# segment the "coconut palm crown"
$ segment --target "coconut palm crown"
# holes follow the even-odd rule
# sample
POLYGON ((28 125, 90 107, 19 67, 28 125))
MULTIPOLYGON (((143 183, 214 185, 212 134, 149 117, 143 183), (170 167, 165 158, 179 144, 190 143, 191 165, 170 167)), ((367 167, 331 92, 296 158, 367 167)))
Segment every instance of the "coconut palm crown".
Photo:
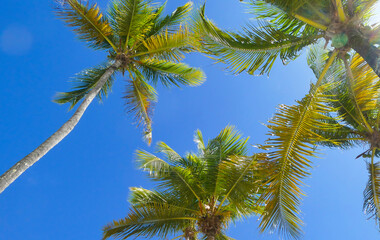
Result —
POLYGON ((119 239, 124 239, 137 236, 166 238, 167 234, 179 234, 176 238, 189 239, 197 239, 198 234, 204 235, 202 239, 231 239, 224 234, 229 223, 262 211, 262 207, 256 203, 262 191, 263 180, 261 176, 262 172, 258 167, 258 161, 262 160, 264 156, 260 154, 256 154, 250 157, 246 156, 247 152, 247 138, 243 138, 231 127, 225 127, 217 137, 205 144, 201 132, 197 131, 194 139, 198 147, 198 153, 189 153, 182 157, 163 142, 158 143, 158 151, 166 157, 160 158, 146 151, 137 151, 136 155, 138 166, 149 174, 150 178, 157 183, 155 191, 142 188, 131 188, 130 202, 132 206, 127 217, 109 224, 104 228, 104 239, 112 237, 119 239))
POLYGON ((74 30, 80 40, 84 41, 90 48, 107 52, 107 57, 105 63, 81 72, 72 81, 74 86, 72 91, 59 93, 54 101, 61 104, 70 103, 72 108, 77 104, 79 105, 70 119, 63 124, 59 129, 39 146, 13 166, 0 177, 0 193, 4 190, 24 172, 69 134, 77 124, 90 104, 96 96, 100 99, 106 97, 112 87, 113 81, 116 73, 122 73, 126 79, 125 98, 127 111, 133 116, 138 124, 143 127, 143 137, 150 144, 152 137, 152 123, 151 116, 154 103, 157 99, 157 94, 153 86, 160 83, 167 87, 174 86, 196 86, 202 83, 206 77, 200 69, 190 67, 181 62, 185 53, 195 50, 197 46, 197 38, 184 24, 192 7, 191 2, 177 8, 171 15, 163 16, 165 5, 158 5, 149 0, 113 0, 106 14, 102 14, 96 3, 91 4, 87 1, 71 0, 57 0, 56 12, 58 17, 74 30))
MULTIPOLYGON (((184 53, 195 50, 197 42, 194 35, 184 24, 192 8, 192 3, 190 2, 176 9, 171 15, 163 16, 165 5, 154 3, 150 0, 113 0, 106 14, 102 14, 96 3, 92 4, 74 0, 66 0, 57 9, 57 14, 68 26, 72 27, 79 39, 85 41, 89 47, 108 52, 107 61, 101 65, 81 72, 74 79, 74 88, 71 92, 60 93, 54 101, 58 103, 70 103, 72 108, 93 88, 107 69, 114 68, 116 72, 122 73, 127 79, 125 94, 126 105, 127 111, 134 115, 136 122, 144 126, 144 136, 149 144, 151 140, 151 116, 153 104, 157 99, 157 94, 152 85, 160 83, 166 86, 198 86, 204 81, 204 75, 201 70, 190 67, 180 62, 184 57, 184 53)), ((108 94, 111 89, 113 81, 112 75, 103 86, 98 95, 100 99, 108 94)))

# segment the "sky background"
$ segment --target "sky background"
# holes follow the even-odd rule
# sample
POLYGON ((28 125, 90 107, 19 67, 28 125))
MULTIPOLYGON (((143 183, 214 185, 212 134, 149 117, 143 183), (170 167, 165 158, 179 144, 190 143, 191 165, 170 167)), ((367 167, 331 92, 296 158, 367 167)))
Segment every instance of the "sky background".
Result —
MULTIPOLYGON (((110 221, 124 217, 128 210, 128 188, 134 186, 151 187, 144 173, 136 169, 133 159, 135 149, 143 149, 153 152, 156 141, 163 141, 181 154, 194 150, 193 135, 196 129, 201 129, 206 139, 214 138, 227 124, 234 125, 246 136, 250 136, 250 144, 262 144, 266 138, 267 129, 263 124, 271 117, 279 104, 292 104, 308 91, 309 83, 314 80, 312 72, 307 67, 305 50, 303 56, 284 67, 280 62, 276 63, 269 77, 243 74, 236 76, 226 71, 224 65, 216 64, 201 54, 189 54, 185 61, 193 66, 201 67, 207 75, 207 81, 200 87, 179 89, 158 87, 159 99, 154 112, 153 143, 150 148, 142 141, 140 131, 126 113, 122 97, 125 90, 125 79, 119 75, 113 87, 113 91, 103 103, 93 102, 73 132, 0 195, 0 240, 86 240, 101 239, 101 228, 110 221)), ((70 90, 69 78, 84 69, 102 63, 106 55, 88 48, 65 26, 53 14, 53 1, 39 0, 13 0, 2 4, 0 11, 0 129, 0 173, 4 172, 36 147, 62 125, 71 115, 67 105, 56 105, 52 100, 56 92, 70 90)), ((368 178, 364 160, 354 158, 364 150, 359 148, 348 151, 323 149, 320 159, 315 159, 311 177, 305 181, 307 186, 303 188, 307 194, 301 207, 305 233, 304 240, 334 239, 379 239, 380 235, 373 220, 368 220, 362 211, 363 191, 368 178)), ((236 0, 207 0, 207 16, 226 29, 235 30, 254 16, 245 13, 245 6, 236 0)), ((259 234, 257 217, 230 226, 229 236, 238 239, 281 239, 275 234, 259 234)), ((168 0, 167 13, 172 12, 177 6, 185 4, 186 0, 168 0)), ((98 3, 105 9, 108 1, 102 0, 98 3)))

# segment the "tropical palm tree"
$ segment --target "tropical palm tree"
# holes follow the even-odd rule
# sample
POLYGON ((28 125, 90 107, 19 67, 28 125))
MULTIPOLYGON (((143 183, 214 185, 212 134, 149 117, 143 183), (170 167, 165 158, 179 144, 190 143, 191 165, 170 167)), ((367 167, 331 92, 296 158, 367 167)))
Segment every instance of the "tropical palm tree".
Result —
POLYGON ((204 75, 202 71, 182 63, 183 54, 193 50, 197 47, 195 35, 183 24, 188 16, 192 6, 191 2, 179 7, 171 15, 163 16, 164 5, 153 4, 151 0, 116 0, 112 2, 106 15, 102 14, 97 4, 84 3, 78 0, 66 0, 58 3, 56 13, 68 26, 73 28, 79 39, 85 41, 88 46, 96 50, 108 51, 107 61, 99 66, 85 70, 77 75, 74 80, 74 88, 71 92, 60 93, 55 100, 58 103, 70 103, 72 109, 78 102, 82 101, 70 119, 57 131, 32 152, 22 159, 0 177, 0 193, 27 169, 35 163, 72 131, 95 96, 101 99, 107 95, 112 86, 114 75, 118 72, 126 75, 127 83, 125 95, 126 105, 129 111, 135 118, 139 125, 143 126, 144 137, 150 144, 151 138, 151 117, 152 105, 157 99, 156 91, 151 84, 155 85, 160 83, 167 87, 174 86, 196 86, 204 82, 204 75))
POLYGON ((318 133, 339 144, 333 144, 326 142, 320 142, 319 145, 325 145, 329 147, 339 147, 345 149, 357 146, 363 147, 367 150, 355 158, 363 157, 371 160, 367 164, 369 175, 369 179, 366 187, 364 191, 364 199, 363 210, 370 218, 374 218, 380 228, 380 162, 375 162, 375 157, 380 157, 380 83, 379 78, 359 55, 355 54, 352 58, 343 58, 344 65, 346 70, 346 74, 340 74, 334 80, 336 87, 329 92, 333 99, 330 103, 331 107, 336 108, 339 117, 338 126, 334 131, 324 132, 324 131, 318 133))
POLYGON ((263 231, 269 229, 273 230, 278 229, 282 234, 298 239, 302 233, 301 227, 303 223, 298 216, 300 212, 299 207, 303 193, 299 187, 303 184, 302 180, 309 175, 312 162, 310 158, 316 156, 318 145, 333 147, 347 148, 357 145, 368 145, 369 149, 361 155, 366 156, 372 156, 372 161, 367 165, 370 172, 370 180, 365 191, 364 207, 367 213, 378 219, 380 210, 378 203, 380 192, 378 164, 372 162, 379 144, 379 126, 380 122, 379 112, 380 82, 378 77, 364 60, 357 53, 352 58, 347 54, 341 54, 338 61, 330 64, 336 52, 320 54, 321 50, 315 48, 310 51, 308 62, 318 80, 316 84, 312 85, 310 92, 304 99, 293 106, 280 105, 279 111, 269 122, 270 136, 263 148, 268 150, 268 161, 265 163, 269 172, 268 190, 262 194, 262 199, 266 205, 260 225, 263 231))
POLYGON ((380 76, 380 50, 377 46, 380 42, 380 25, 370 25, 368 21, 371 11, 378 0, 323 0, 319 1, 309 0, 249 0, 249 10, 254 13, 258 24, 245 26, 242 32, 223 31, 205 17, 203 8, 200 14, 200 18, 197 24, 203 34, 205 51, 214 56, 220 61, 227 63, 233 72, 238 73, 245 71, 253 75, 259 69, 260 74, 269 73, 275 61, 278 57, 285 63, 296 58, 302 49, 317 42, 321 39, 326 39, 326 45, 330 42, 335 49, 344 50, 353 49, 365 59, 378 76, 380 76))
MULTIPOLYGON (((302 49, 308 46, 319 43, 322 38, 326 40, 325 48, 331 49, 329 59, 315 62, 316 52, 312 52, 308 62, 311 66, 318 63, 313 69, 318 80, 311 87, 309 94, 292 106, 281 105, 268 126, 270 130, 270 137, 263 148, 268 150, 268 160, 265 164, 272 170, 269 179, 267 192, 261 196, 266 206, 260 227, 262 231, 278 229, 281 233, 294 238, 301 236, 301 231, 302 220, 297 216, 300 212, 299 205, 303 194, 300 188, 303 178, 309 175, 309 170, 311 166, 311 157, 315 156, 317 144, 345 146, 350 141, 340 141, 334 138, 334 131, 342 127, 337 120, 332 117, 336 109, 331 104, 332 99, 330 93, 334 87, 334 83, 328 83, 340 75, 344 76, 340 59, 344 60, 348 52, 356 51, 366 62, 368 68, 380 77, 379 64, 380 51, 376 45, 380 42, 379 26, 370 26, 367 21, 372 8, 377 1, 351 0, 344 1, 334 0, 313 1, 309 0, 271 0, 255 1, 251 0, 249 5, 258 18, 258 25, 248 25, 241 33, 223 31, 204 16, 204 6, 196 25, 202 34, 204 51, 213 56, 219 61, 227 63, 231 70, 236 73, 247 72, 253 75, 258 69, 260 74, 269 73, 275 61, 278 57, 285 63, 296 58, 302 49)), ((359 96, 365 99, 372 96, 359 96)))
POLYGON ((149 190, 142 188, 131 188, 130 202, 132 206, 128 215, 125 219, 114 221, 104 227, 103 240, 111 237, 123 239, 136 236, 165 238, 170 234, 178 234, 179 236, 173 239, 197 239, 198 234, 202 234, 204 239, 231 239, 224 234, 229 223, 262 211, 262 207, 256 203, 262 191, 263 181, 262 177, 263 173, 258 167, 258 162, 263 160, 265 156, 261 154, 256 154, 250 157, 246 156, 247 152, 247 138, 243 138, 230 126, 222 130, 218 136, 210 141, 205 145, 201 131, 197 131, 194 139, 198 147, 198 153, 189 153, 183 158, 163 142, 158 143, 158 152, 164 154, 164 159, 145 151, 136 151, 138 167, 149 173, 150 178, 158 184, 156 190, 149 190))

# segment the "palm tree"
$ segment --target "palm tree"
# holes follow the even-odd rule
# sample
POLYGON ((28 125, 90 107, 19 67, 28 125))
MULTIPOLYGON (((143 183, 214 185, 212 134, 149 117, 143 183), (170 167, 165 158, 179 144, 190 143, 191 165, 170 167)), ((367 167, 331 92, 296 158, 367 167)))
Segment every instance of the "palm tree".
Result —
MULTIPOLYGON (((269 230, 277 230, 287 236, 298 238, 302 233, 301 226, 303 221, 297 216, 300 212, 299 207, 303 193, 300 188, 303 178, 309 175, 309 170, 311 166, 311 157, 315 156, 318 143, 344 146, 348 142, 333 138, 335 132, 343 126, 329 113, 337 111, 331 104, 331 93, 334 86, 331 81, 342 73, 342 67, 338 59, 345 59, 348 52, 356 51, 366 62, 368 68, 380 77, 379 67, 380 51, 376 46, 380 41, 379 27, 369 26, 367 22, 371 9, 377 1, 371 0, 367 1, 359 0, 355 1, 327 0, 320 1, 300 0, 264 0, 262 1, 250 1, 251 8, 258 18, 258 26, 249 25, 240 33, 223 31, 204 16, 204 6, 196 25, 202 34, 204 51, 209 54, 214 55, 219 61, 227 63, 232 71, 236 73, 246 72, 253 74, 258 70, 260 74, 269 73, 273 64, 278 57, 285 63, 296 58, 304 47, 319 43, 323 37, 326 41, 325 48, 331 49, 329 58, 315 62, 316 51, 312 51, 308 61, 310 65, 318 63, 313 69, 318 80, 311 87, 309 94, 292 106, 280 105, 278 111, 268 125, 270 129, 269 138, 263 148, 268 150, 268 159, 265 163, 271 171, 268 183, 268 190, 262 196, 261 200, 265 202, 265 209, 260 226, 262 231, 269 230)), ((364 94, 359 97, 364 99, 372 97, 364 94)), ((375 173, 376 169, 370 172, 375 173)))
POLYGON ((215 56, 219 61, 226 62, 234 73, 239 73, 246 71, 252 75, 259 69, 260 74, 269 73, 275 61, 278 57, 285 63, 295 59, 303 48, 313 44, 324 38, 327 46, 329 41, 334 48, 345 51, 352 49, 362 56, 379 77, 380 75, 380 51, 376 45, 380 43, 380 27, 371 25, 367 22, 377 0, 323 0, 319 1, 307 0, 249 0, 250 11, 255 14, 258 25, 248 25, 243 28, 243 32, 235 32, 223 31, 205 17, 203 8, 200 14, 200 18, 197 24, 203 34, 205 49, 208 53, 215 56))
POLYGON ((251 157, 247 157, 247 138, 243 138, 230 126, 223 129, 217 137, 211 140, 205 145, 202 134, 199 130, 194 134, 198 149, 198 153, 189 153, 183 158, 163 142, 158 143, 158 152, 163 153, 165 158, 160 158, 146 151, 137 151, 137 161, 140 168, 149 173, 150 178, 158 184, 156 190, 149 190, 142 188, 131 188, 130 202, 132 206, 129 213, 125 219, 111 222, 104 229, 103 240, 111 237, 123 239, 131 237, 141 236, 149 238, 153 236, 164 239, 169 234, 180 234, 175 239, 181 238, 186 239, 197 239, 197 234, 202 234, 204 239, 231 239, 224 234, 229 223, 262 211, 262 207, 257 204, 258 198, 262 192, 263 179, 262 172, 258 167, 258 161, 262 161, 265 156, 261 154, 256 154, 251 157))
POLYGON ((374 164, 373 158, 379 143, 379 111, 380 83, 378 77, 364 60, 356 53, 349 64, 350 54, 341 54, 339 60, 330 65, 330 63, 336 52, 320 54, 321 50, 315 48, 310 51, 308 62, 318 80, 316 84, 312 84, 310 92, 304 99, 293 106, 280 105, 279 110, 269 122, 270 136, 263 148, 268 150, 268 159, 265 163, 269 172, 269 178, 267 191, 263 193, 261 199, 266 205, 260 225, 262 231, 269 229, 273 230, 278 229, 282 234, 294 238, 299 238, 302 233, 301 226, 303 222, 298 216, 300 212, 299 207, 303 193, 300 188, 303 178, 309 176, 312 164, 311 157, 315 157, 317 153, 316 149, 318 145, 333 147, 347 148, 360 144, 366 144, 371 147, 362 156, 368 156, 369 151, 373 153, 371 162, 368 166, 370 173, 370 180, 365 192, 365 202, 364 207, 367 213, 378 218, 379 212, 378 198, 380 192, 378 165, 374 164))
POLYGON ((195 49, 196 38, 192 32, 182 24, 187 18, 192 6, 190 2, 178 8, 171 14, 167 16, 162 15, 165 6, 154 4, 149 0, 116 0, 112 2, 106 15, 102 14, 96 4, 85 4, 78 0, 65 0, 58 4, 56 13, 68 26, 72 27, 79 39, 85 41, 88 46, 96 50, 108 51, 107 61, 103 64, 79 73, 74 80, 74 88, 71 92, 60 93, 55 101, 62 104, 70 103, 72 109, 78 102, 82 101, 70 119, 57 131, 32 152, 18 162, 0 177, 0 193, 6 189, 9 185, 27 169, 35 163, 72 131, 95 96, 101 99, 106 96, 112 86, 114 75, 118 72, 126 74, 128 82, 126 87, 125 98, 128 110, 135 118, 139 125, 143 126, 144 137, 150 144, 151 138, 151 117, 152 105, 157 99, 156 91, 151 84, 155 85, 160 83, 167 87, 174 86, 196 86, 204 82, 204 75, 202 71, 188 66, 181 61, 186 53, 195 49))
POLYGON ((367 149, 356 158, 363 157, 371 160, 367 163, 367 167, 369 174, 369 179, 366 187, 364 191, 364 199, 363 210, 370 218, 374 218, 380 228, 380 162, 375 162, 375 157, 380 157, 380 83, 379 78, 359 55, 355 54, 352 58, 344 58, 343 62, 346 70, 346 74, 340 74, 334 80, 336 86, 330 93, 334 100, 330 102, 331 107, 336 108, 339 118, 339 127, 333 131, 325 132, 323 131, 318 133, 340 144, 332 144, 324 142, 318 144, 330 147, 339 147, 345 149, 357 146, 361 146, 367 149))

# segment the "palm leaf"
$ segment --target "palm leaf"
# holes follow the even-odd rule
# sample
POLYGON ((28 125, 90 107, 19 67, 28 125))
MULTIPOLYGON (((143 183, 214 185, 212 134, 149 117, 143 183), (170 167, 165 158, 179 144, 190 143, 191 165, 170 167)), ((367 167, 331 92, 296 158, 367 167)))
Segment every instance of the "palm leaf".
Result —
POLYGON ((365 213, 369 218, 373 218, 375 219, 377 224, 380 224, 380 162, 376 163, 367 163, 367 167, 369 174, 369 179, 365 189, 363 193, 364 197, 364 200, 363 209, 365 213))
POLYGON ((97 49, 108 49, 112 47, 115 51, 117 49, 112 41, 113 37, 112 29, 106 17, 101 13, 97 4, 89 5, 89 2, 85 5, 80 2, 82 1, 74 0, 66 0, 63 4, 59 5, 56 12, 57 16, 65 22, 68 26, 73 27, 79 38, 81 40, 85 41, 91 47, 97 49))
POLYGON ((181 166, 172 165, 168 162, 156 156, 145 151, 137 151, 136 158, 138 166, 144 170, 149 172, 152 179, 159 182, 158 187, 166 191, 177 192, 181 192, 186 198, 189 202, 196 200, 200 200, 200 196, 204 191, 201 186, 199 180, 192 173, 191 169, 188 169, 181 166))
POLYGON ((174 33, 170 33, 167 29, 161 33, 152 36, 148 38, 143 41, 143 45, 139 51, 139 53, 133 55, 132 57, 136 57, 139 56, 145 58, 153 58, 161 60, 172 61, 179 61, 184 58, 183 53, 189 52, 193 50, 194 46, 197 42, 194 34, 189 31, 186 27, 180 27, 179 30, 174 33))
POLYGON ((139 72, 135 71, 130 73, 131 80, 127 87, 127 91, 125 92, 126 106, 129 113, 133 115, 138 125, 142 125, 144 129, 144 138, 150 145, 152 137, 152 131, 151 124, 152 126, 151 118, 153 103, 157 101, 157 98, 155 89, 143 80, 143 78, 139 72))
POLYGON ((205 177, 202 181, 206 191, 210 192, 215 194, 217 190, 218 174, 219 170, 219 166, 222 161, 223 160, 233 156, 244 156, 247 152, 247 142, 249 138, 242 138, 242 135, 237 132, 233 126, 228 126, 222 130, 217 137, 209 141, 206 147, 206 149, 203 155, 203 159, 205 159, 206 164, 205 169, 206 167, 205 177))
POLYGON ((251 157, 233 156, 220 163, 217 179, 216 188, 216 196, 224 196, 219 205, 220 210, 225 202, 234 205, 239 213, 245 216, 248 216, 256 211, 258 206, 252 206, 248 200, 249 199, 255 198, 254 195, 259 196, 261 192, 259 187, 262 186, 263 178, 259 176, 257 166, 257 154, 251 157))
POLYGON ((182 23, 186 21, 186 20, 189 16, 189 14, 192 9, 193 3, 189 2, 184 5, 179 7, 173 12, 169 15, 166 16, 162 18, 160 16, 162 12, 162 10, 165 6, 167 4, 163 4, 163 5, 160 9, 157 15, 157 19, 154 22, 154 24, 151 30, 147 35, 147 36, 151 36, 163 31, 167 29, 170 32, 176 32, 181 24, 182 23))
POLYGON ((157 82, 161 82, 165 86, 167 87, 171 85, 174 85, 178 87, 181 85, 188 86, 198 86, 205 81, 205 76, 203 72, 199 69, 190 67, 183 63, 172 62, 163 60, 148 59, 137 62, 139 63, 140 70, 147 80, 153 81, 153 84, 157 84, 157 82))
MULTIPOLYGON (((70 110, 83 98, 84 98, 91 89, 96 86, 100 79, 108 69, 110 65, 100 65, 100 66, 85 70, 76 75, 76 76, 73 80, 74 87, 72 91, 68 92, 64 92, 58 93, 54 100, 54 102, 61 104, 70 103, 70 110)), ((113 76, 111 76, 103 86, 101 90, 97 96, 101 101, 103 97, 106 97, 111 90, 113 83, 113 76)))
POLYGON ((127 46, 131 47, 134 43, 139 41, 143 39, 146 33, 149 32, 152 26, 152 20, 155 16, 154 11, 155 8, 150 4, 152 0, 115 0, 111 5, 109 9, 109 14, 112 20, 111 24, 114 30, 120 38, 122 45, 123 49, 126 50, 127 46))
POLYGON ((266 206, 260 226, 262 231, 270 229, 274 231, 277 227, 280 233, 296 238, 300 237, 301 231, 302 220, 298 217, 301 198, 303 194, 299 186, 302 184, 302 179, 309 175, 308 170, 312 167, 309 158, 315 156, 315 143, 324 139, 316 133, 318 129, 322 131, 331 127, 326 121, 327 117, 325 114, 333 110, 326 104, 331 100, 323 93, 328 89, 329 85, 322 85, 318 87, 312 86, 310 92, 302 101, 298 101, 296 105, 291 106, 281 105, 274 117, 269 122, 270 134, 271 138, 267 140, 267 145, 269 149, 268 158, 266 162, 269 166, 271 172, 267 190, 262 197, 265 202, 266 206))
POLYGON ((298 36, 296 34, 287 32, 282 29, 276 29, 273 24, 260 25, 260 27, 254 27, 252 24, 247 26, 242 33, 236 33, 224 31, 218 28, 209 20, 204 17, 202 12, 197 27, 202 34, 205 51, 210 54, 215 56, 219 61, 227 63, 232 72, 239 73, 246 71, 252 75, 259 69, 260 74, 269 73, 276 59, 279 57, 284 63, 297 57, 300 50, 306 46, 315 42, 321 35, 314 31, 306 32, 298 36))
POLYGON ((133 235, 141 236, 149 238, 154 236, 164 238, 168 235, 179 231, 185 228, 191 224, 191 222, 196 220, 196 218, 192 216, 192 214, 183 210, 179 211, 179 209, 163 204, 145 204, 147 205, 136 207, 132 207, 127 217, 118 221, 114 221, 103 228, 103 239, 107 239, 111 237, 125 239, 133 235))

